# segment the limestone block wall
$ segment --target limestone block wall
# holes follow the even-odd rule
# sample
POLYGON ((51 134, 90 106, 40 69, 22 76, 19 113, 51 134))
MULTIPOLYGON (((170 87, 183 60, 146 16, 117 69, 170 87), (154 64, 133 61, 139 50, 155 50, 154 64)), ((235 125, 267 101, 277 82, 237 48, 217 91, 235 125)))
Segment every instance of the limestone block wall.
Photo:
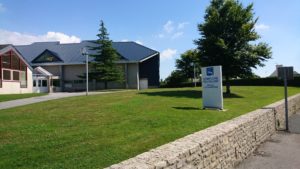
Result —
MULTIPOLYGON (((276 123, 277 129, 285 129, 285 107, 284 100, 282 100, 275 103, 269 105, 264 108, 267 108, 274 109, 276 117, 276 123)), ((294 96, 292 96, 288 98, 288 104, 289 116, 295 113, 296 113, 297 110, 300 110, 300 94, 294 96)))
MULTIPOLYGON (((235 166, 248 156, 263 142, 268 139, 271 135, 275 133, 276 128, 284 126, 284 101, 280 101, 275 103, 228 121, 184 137, 141 154, 135 157, 109 167, 107 169, 190 169, 197 168, 210 169, 214 168, 221 169, 233 168, 235 166)), ((300 94, 289 98, 289 105, 290 115, 300 109, 300 94)))

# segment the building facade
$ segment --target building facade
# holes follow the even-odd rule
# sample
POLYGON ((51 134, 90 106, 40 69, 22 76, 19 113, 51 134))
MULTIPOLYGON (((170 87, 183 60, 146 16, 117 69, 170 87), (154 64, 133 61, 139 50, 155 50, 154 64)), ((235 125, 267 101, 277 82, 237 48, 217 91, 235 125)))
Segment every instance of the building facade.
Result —
MULTIPOLYGON (((21 58, 18 63, 22 65, 28 65, 26 68, 26 80, 27 88, 26 90, 21 87, 17 91, 15 86, 10 89, 5 89, 6 93, 42 92, 80 91, 86 90, 86 81, 82 77, 86 72, 86 67, 85 57, 81 53, 82 48, 86 48, 98 45, 91 41, 82 41, 81 43, 61 44, 58 42, 42 42, 34 43, 30 45, 14 46, 9 45, 14 54, 10 59, 12 63, 11 67, 7 68, 8 66, 2 63, 5 77, 8 76, 5 69, 9 69, 13 80, 14 76, 13 74, 18 70, 20 75, 19 81, 23 84, 24 74, 25 67, 14 67, 14 60, 18 61, 15 55, 21 58)), ((153 88, 159 86, 159 67, 160 65, 159 52, 156 51, 134 42, 113 42, 113 47, 115 48, 121 59, 117 62, 118 66, 123 70, 124 76, 124 82, 108 82, 108 89, 136 89, 153 88)), ((99 90, 104 89, 104 83, 89 78, 89 90, 99 90)), ((95 54, 93 50, 87 50, 90 55, 95 54)), ((5 51, 3 51, 3 58, 7 60, 5 51)), ((89 57, 89 62, 93 62, 93 57, 89 57)), ((3 83, 8 81, 3 79, 2 85, 7 85, 3 83)), ((1 78, 3 74, 3 69, 2 71, 1 78)))
POLYGON ((28 93, 32 93, 32 69, 31 67, 17 50, 11 45, 0 45, 0 72, 1 70, 0 77, 0 94, 9 94, 28 93))

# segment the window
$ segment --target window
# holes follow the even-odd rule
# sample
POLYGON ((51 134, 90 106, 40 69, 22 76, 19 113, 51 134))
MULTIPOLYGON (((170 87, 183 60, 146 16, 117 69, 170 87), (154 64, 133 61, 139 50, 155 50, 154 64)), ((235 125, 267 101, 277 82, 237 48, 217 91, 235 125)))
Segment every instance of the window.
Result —
POLYGON ((1 61, 1 55, 0 57, 0 88, 2 88, 2 67, 1 64, 2 66, 1 61))
POLYGON ((26 71, 26 67, 27 68, 24 62, 20 61, 21 62, 20 65, 20 70, 25 71, 26 71))
POLYGON ((53 62, 62 62, 62 60, 54 53, 48 50, 46 50, 43 52, 32 61, 34 63, 38 63, 53 62))
POLYGON ((42 83, 41 84, 41 80, 38 80, 38 87, 41 87, 42 83))
POLYGON ((27 80, 26 71, 21 71, 20 74, 20 87, 23 88, 27 88, 27 80))
POLYGON ((3 80, 11 80, 11 71, 9 70, 3 70, 3 80))
POLYGON ((18 71, 13 71, 13 80, 15 81, 19 81, 20 79, 20 75, 18 71))
POLYGON ((33 87, 36 87, 36 80, 33 80, 33 87))
POLYGON ((8 52, 6 53, 2 56, 2 67, 5 68, 11 68, 11 64, 10 53, 8 52))
POLYGON ((0 64, 0 89, 2 86, 2 81, 4 80, 9 81, 20 82, 20 87, 23 88, 27 88, 27 67, 25 63, 18 57, 17 52, 16 54, 13 50, 11 51, 4 53, 6 54, 1 55, 0 64))
POLYGON ((74 84, 80 84, 85 83, 85 80, 74 80, 74 84))
POLYGON ((58 79, 53 79, 53 83, 52 81, 53 85, 53 86, 58 87, 60 87, 60 80, 58 79))
POLYGON ((42 87, 47 87, 47 80, 42 80, 42 87))
POLYGON ((16 54, 12 53, 11 58, 11 68, 16 70, 20 70, 20 60, 16 54))

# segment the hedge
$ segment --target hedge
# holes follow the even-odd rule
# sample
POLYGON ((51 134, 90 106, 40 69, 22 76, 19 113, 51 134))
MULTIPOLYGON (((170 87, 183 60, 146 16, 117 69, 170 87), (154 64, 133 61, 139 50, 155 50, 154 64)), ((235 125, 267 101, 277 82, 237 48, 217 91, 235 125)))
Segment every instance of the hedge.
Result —
MULTIPOLYGON (((230 80, 230 85, 233 86, 283 86, 283 80, 279 80, 276 78, 258 78, 256 79, 240 79, 230 80)), ((194 83, 190 82, 184 82, 186 83, 174 84, 161 84, 160 88, 168 88, 185 87, 193 87, 194 85, 194 83)), ((300 87, 300 77, 296 77, 292 80, 289 80, 288 82, 288 86, 300 87)), ((197 86, 201 86, 201 83, 197 82, 197 86)), ((224 81, 223 84, 224 85, 225 85, 224 81)))
MULTIPOLYGON (((233 86, 283 86, 284 84, 283 80, 279 80, 276 78, 259 78, 255 79, 244 79, 230 80, 230 84, 233 86)), ((300 77, 296 77, 292 80, 289 80, 288 82, 288 86, 293 86, 300 87, 300 77)))

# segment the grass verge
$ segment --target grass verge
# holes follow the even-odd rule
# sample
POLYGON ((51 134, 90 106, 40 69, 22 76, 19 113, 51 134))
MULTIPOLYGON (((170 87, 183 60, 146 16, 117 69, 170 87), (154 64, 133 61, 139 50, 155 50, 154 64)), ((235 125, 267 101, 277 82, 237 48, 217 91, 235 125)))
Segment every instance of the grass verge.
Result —
MULTIPOLYGON (((224 102, 226 112, 222 112, 210 110, 202 110, 201 88, 154 89, 138 92, 134 91, 101 95, 83 96, 68 98, 40 103, 0 111, 0 168, 102 168, 129 158, 146 151, 184 136, 217 124, 270 104, 283 98, 283 87, 255 87, 247 86, 245 87, 232 87, 233 95, 225 95, 224 102)), ((289 96, 300 92, 300 88, 289 88, 289 96)))
POLYGON ((8 101, 12 100, 21 99, 33 97, 47 95, 44 93, 30 93, 26 94, 6 94, 0 95, 0 102, 8 101))

